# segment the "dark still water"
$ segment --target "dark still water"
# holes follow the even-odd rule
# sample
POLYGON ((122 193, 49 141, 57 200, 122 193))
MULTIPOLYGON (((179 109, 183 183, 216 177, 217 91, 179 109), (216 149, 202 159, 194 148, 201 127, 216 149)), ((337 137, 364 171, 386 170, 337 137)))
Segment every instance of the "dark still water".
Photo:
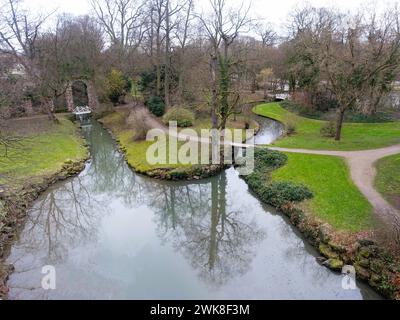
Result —
POLYGON ((315 251, 309 247, 282 216, 255 198, 233 168, 213 178, 196 183, 175 183, 152 180, 133 173, 117 150, 109 134, 96 122, 86 129, 85 133, 91 148, 92 160, 79 176, 54 185, 35 202, 19 240, 14 246, 8 260, 16 269, 9 279, 10 299, 282 299, 360 299, 380 298, 361 283, 355 290, 342 290, 342 276, 319 265, 315 259, 315 251), (46 265, 53 265, 56 271, 56 290, 42 290, 42 267, 46 265))

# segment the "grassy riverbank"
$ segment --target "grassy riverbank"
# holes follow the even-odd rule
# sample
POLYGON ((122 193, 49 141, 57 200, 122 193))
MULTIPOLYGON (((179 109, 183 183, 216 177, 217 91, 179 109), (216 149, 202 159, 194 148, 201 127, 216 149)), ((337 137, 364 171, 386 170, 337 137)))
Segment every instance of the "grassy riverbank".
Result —
POLYGON ((10 120, 11 133, 19 137, 18 142, 15 147, 8 150, 7 157, 0 156, 0 185, 7 187, 20 188, 27 183, 34 183, 35 181, 59 171, 65 162, 71 162, 78 161, 87 157, 87 152, 83 138, 79 135, 77 126, 63 116, 58 116, 59 124, 53 123, 45 117, 34 119, 35 126, 28 126, 29 120, 21 119, 10 120))
POLYGON ((376 167, 377 171, 377 175, 375 183, 377 189, 392 205, 400 210, 400 154, 399 154, 381 159, 377 162, 376 167))
POLYGON ((376 123, 345 123, 342 132, 342 140, 338 142, 332 138, 322 137, 320 133, 321 128, 327 123, 324 121, 311 119, 302 117, 288 111, 282 107, 277 103, 267 103, 256 106, 253 110, 254 113, 280 121, 286 125, 290 122, 295 125, 296 132, 292 135, 283 137, 274 143, 275 146, 290 148, 316 149, 321 150, 360 150, 380 148, 400 143, 400 122, 376 123))
POLYGON ((374 234, 369 230, 372 226, 372 211, 369 204, 350 181, 348 173, 341 159, 334 157, 283 153, 266 149, 257 149, 255 155, 255 171, 251 175, 242 177, 248 184, 250 189, 264 202, 278 208, 303 235, 322 254, 317 260, 328 268, 340 272, 345 264, 355 266, 357 278, 365 281, 383 295, 389 298, 399 298, 400 291, 399 282, 398 258, 386 249, 385 245, 373 238, 374 234))
POLYGON ((373 212, 370 204, 352 182, 346 165, 343 159, 329 156, 299 154, 287 153, 288 161, 286 165, 279 169, 273 172, 272 177, 274 181, 290 181, 296 183, 302 183, 312 190, 314 197, 301 205, 304 210, 325 221, 337 229, 355 232, 370 229, 372 226, 373 212))
POLYGON ((4 264, 4 259, 11 245, 16 238, 19 230, 25 221, 27 210, 35 199, 52 184, 59 180, 69 177, 83 170, 88 153, 84 139, 80 136, 78 129, 72 122, 60 115, 58 117, 59 123, 52 122, 45 116, 37 116, 33 118, 25 118, 9 120, 7 124, 8 133, 18 137, 18 143, 14 143, 4 156, 5 150, 1 150, 0 163, 0 299, 7 298, 8 289, 6 283, 8 276, 13 270, 12 266, 4 264))
MULTIPOLYGON (((147 159, 146 153, 148 149, 154 142, 145 140, 135 141, 135 131, 133 127, 128 124, 126 120, 129 114, 129 109, 120 109, 100 119, 104 126, 110 130, 118 142, 122 151, 125 153, 127 162, 136 172, 148 175, 156 178, 178 180, 192 179, 197 179, 209 176, 215 172, 219 171, 219 168, 215 166, 192 165, 191 163, 170 163, 169 158, 169 144, 167 143, 164 149, 160 148, 159 152, 165 152, 167 161, 163 164, 150 164, 147 159)), ((177 145, 178 149, 186 142, 178 141, 177 145)))

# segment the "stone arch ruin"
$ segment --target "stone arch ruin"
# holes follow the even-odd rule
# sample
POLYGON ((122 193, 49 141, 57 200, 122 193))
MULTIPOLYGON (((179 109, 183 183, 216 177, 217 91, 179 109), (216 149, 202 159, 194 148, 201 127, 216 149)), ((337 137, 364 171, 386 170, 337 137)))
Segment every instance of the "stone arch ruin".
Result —
POLYGON ((92 80, 82 79, 76 79, 76 80, 68 82, 67 87, 65 94, 65 96, 68 112, 72 112, 76 106, 74 105, 73 90, 73 84, 76 82, 81 82, 85 84, 86 86, 87 91, 88 103, 89 108, 93 111, 97 109, 98 107, 98 99, 94 84, 92 80))

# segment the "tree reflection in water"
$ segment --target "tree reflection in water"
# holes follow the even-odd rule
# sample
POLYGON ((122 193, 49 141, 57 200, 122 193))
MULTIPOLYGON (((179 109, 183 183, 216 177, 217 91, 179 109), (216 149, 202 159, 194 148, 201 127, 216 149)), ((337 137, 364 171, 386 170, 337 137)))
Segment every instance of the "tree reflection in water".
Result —
POLYGON ((206 183, 165 188, 156 194, 151 205, 159 208, 156 212, 159 218, 157 222, 160 236, 166 241, 171 241, 174 245, 175 249, 180 251, 191 263, 198 272, 202 279, 217 287, 222 285, 230 279, 246 272, 255 253, 255 243, 264 239, 265 234, 256 224, 254 220, 247 221, 244 212, 232 209, 228 202, 227 195, 227 185, 226 172, 206 183))
POLYGON ((16 273, 10 277, 12 296, 45 298, 54 297, 95 297, 148 297, 150 288, 158 288, 159 284, 153 277, 162 281, 163 297, 170 298, 175 284, 184 297, 204 293, 218 296, 219 288, 224 296, 230 296, 233 287, 238 290, 232 297, 250 296, 292 297, 293 289, 311 297, 326 292, 321 289, 328 289, 326 297, 345 294, 334 287, 341 282, 330 272, 316 264, 312 254, 305 249, 303 242, 283 219, 276 219, 266 213, 271 209, 264 207, 248 193, 246 184, 236 176, 233 168, 215 177, 194 183, 158 181, 134 174, 115 147, 111 137, 96 123, 86 134, 91 150, 91 162, 79 176, 56 184, 39 198, 29 214, 29 218, 18 242, 13 248, 8 262, 16 264, 16 273), (40 290, 41 269, 46 264, 56 265, 62 289, 56 293, 40 290), (157 266, 147 271, 146 261, 166 262, 166 272, 172 272, 177 268, 182 271, 182 282, 177 284, 175 275, 169 280, 163 279, 164 267, 157 266), (283 271, 290 274, 291 282, 279 277, 283 271), (313 293, 305 293, 304 288, 311 289, 313 293), (139 235, 130 236, 135 230, 139 235), (268 241, 264 240, 268 229, 268 241), (208 284, 207 291, 202 283, 208 284))
POLYGON ((96 124, 85 134, 91 148, 91 156, 90 165, 78 176, 58 184, 48 190, 33 207, 21 241, 25 250, 37 256, 38 247, 43 250, 41 258, 52 264, 61 263, 67 259, 68 251, 89 241, 95 242, 102 217, 113 212, 107 205, 113 201, 121 201, 128 211, 143 205, 154 211, 158 234, 162 242, 168 241, 189 260, 202 279, 217 286, 224 284, 229 279, 244 273, 250 265, 255 248, 254 244, 265 236, 253 220, 247 218, 245 213, 231 206, 227 197, 227 182, 226 173, 205 181, 194 183, 174 183, 152 180, 134 174, 126 164, 124 158, 115 148, 110 137, 96 124))
POLYGON ((26 248, 31 247, 33 253, 39 248, 46 250, 48 263, 58 263, 66 259, 69 250, 88 241, 95 241, 96 231, 100 217, 106 205, 104 201, 100 201, 90 196, 90 192, 82 182, 81 177, 75 177, 69 181, 51 188, 32 209, 27 222, 24 232, 24 239, 26 239, 26 248))

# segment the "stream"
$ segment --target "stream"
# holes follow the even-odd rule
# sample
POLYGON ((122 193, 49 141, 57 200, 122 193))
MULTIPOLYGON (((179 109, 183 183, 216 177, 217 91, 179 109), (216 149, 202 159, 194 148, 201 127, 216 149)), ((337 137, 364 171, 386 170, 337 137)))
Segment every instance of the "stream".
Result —
MULTIPOLYGON (((154 180, 134 173, 127 165, 111 137, 96 121, 92 125, 84 128, 84 134, 90 146, 91 158, 84 171, 77 176, 55 184, 39 197, 29 212, 27 222, 7 261, 16 267, 9 280, 9 299, 380 299, 372 289, 360 282, 355 290, 343 290, 342 285, 343 276, 322 266, 316 261, 317 253, 280 213, 257 200, 233 167, 212 178, 195 182, 171 182, 154 180), (55 266, 56 275, 56 290, 42 290, 42 268, 47 265, 55 266)), ((280 129, 273 123, 270 127, 263 123, 256 143, 270 143, 264 139, 275 139, 280 129)))
POLYGON ((259 124, 259 130, 254 139, 254 143, 257 145, 267 144, 271 144, 281 136, 282 136, 285 130, 284 125, 277 121, 262 116, 254 115, 253 117, 255 121, 259 124))

